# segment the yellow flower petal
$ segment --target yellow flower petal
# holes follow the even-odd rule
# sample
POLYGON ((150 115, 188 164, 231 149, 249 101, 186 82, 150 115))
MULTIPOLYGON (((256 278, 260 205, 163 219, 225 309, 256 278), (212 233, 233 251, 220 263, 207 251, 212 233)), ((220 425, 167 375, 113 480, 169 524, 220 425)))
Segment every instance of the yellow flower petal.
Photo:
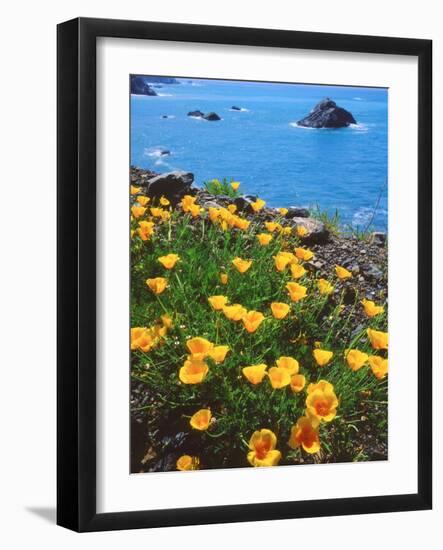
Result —
POLYGON ((234 304, 232 305, 228 305, 224 306, 222 310, 225 316, 229 319, 235 321, 240 321, 247 312, 247 311, 244 307, 239 304, 234 304))
POLYGON ((245 328, 249 333, 255 332, 263 321, 265 316, 261 313, 256 311, 249 311, 242 317, 242 321, 245 328))
POLYGON ((230 349, 229 346, 223 345, 219 345, 221 346, 214 346, 214 348, 208 352, 208 356, 212 358, 216 363, 220 363, 224 361, 226 356, 230 349))
POLYGON ((349 366, 353 371, 357 371, 365 365, 368 360, 368 356, 367 354, 356 349, 352 349, 347 352, 346 356, 346 360, 349 366))
POLYGON ((386 332, 378 331, 370 328, 366 330, 372 346, 374 350, 388 349, 388 333, 386 332))
POLYGON ((365 299, 364 298, 361 302, 363 306, 365 312, 367 316, 371 318, 380 314, 384 312, 384 307, 382 306, 377 306, 373 301, 365 299))
POLYGON ((380 380, 386 376, 388 372, 388 360, 378 356, 369 356, 368 361, 372 371, 375 377, 380 380))
POLYGON ((312 353, 315 360, 318 365, 322 367, 327 365, 331 360, 333 356, 333 352, 331 351, 321 349, 317 348, 318 349, 314 349, 312 353))
POLYGON ((296 228, 296 232, 298 237, 302 238, 308 234, 308 230, 303 226, 301 225, 297 225, 296 228))
POLYGON ((138 218, 142 217, 145 213, 146 212, 146 208, 142 206, 134 205, 131 208, 131 212, 133 217, 137 219, 138 218))
POLYGON ((191 354, 195 356, 197 355, 200 359, 204 358, 213 348, 214 344, 208 341, 207 339, 199 337, 195 337, 186 341, 186 345, 191 354))
POLYGON ((286 356, 282 356, 276 361, 277 367, 286 369, 289 373, 291 375, 298 373, 299 369, 299 364, 297 360, 291 357, 286 356))
POLYGON ((251 206, 254 211, 255 212, 259 212, 265 206, 266 202, 263 200, 258 198, 255 202, 250 203, 251 206))
POLYGON ((210 424, 212 416, 210 409, 201 409, 193 414, 190 420, 190 424, 192 428, 197 429, 195 430, 203 431, 207 430, 210 424))
POLYGON ((352 273, 345 268, 341 266, 336 265, 335 267, 335 271, 338 278, 342 280, 352 277, 352 273))
POLYGON ((273 367, 269 369, 268 376, 271 384, 274 389, 281 389, 290 384, 291 377, 289 371, 285 368, 273 367))
POLYGON ((194 470, 198 469, 199 465, 199 460, 197 457, 193 457, 189 455, 183 455, 177 460, 176 464, 177 470, 182 471, 187 471, 194 470))
POLYGON ((306 297, 307 293, 307 287, 306 287, 294 282, 291 282, 287 283, 286 287, 289 293, 290 297, 293 302, 297 302, 306 297))
POLYGON ((260 364, 256 365, 253 365, 245 367, 241 370, 243 374, 251 384, 256 385, 261 383, 266 373, 266 368, 267 368, 266 364, 260 364))
POLYGON ((338 405, 338 400, 333 390, 326 388, 323 390, 319 388, 309 392, 306 401, 306 409, 309 414, 323 421, 328 422, 332 421, 335 418, 338 405))
POLYGON ((179 377, 181 381, 185 384, 197 384, 202 383, 209 371, 207 364, 201 360, 187 359, 184 364, 179 371, 179 377))
POLYGON ((290 306, 288 304, 279 302, 272 302, 270 308, 271 306, 272 313, 274 317, 275 318, 280 320, 286 317, 290 310, 290 306))
POLYGON ((159 257, 158 260, 166 269, 172 269, 175 265, 180 259, 179 255, 172 253, 167 254, 167 255, 159 257))
POLYGON ((225 305, 227 304, 228 300, 229 299, 225 296, 221 295, 215 295, 208 298, 208 301, 213 309, 217 311, 222 310, 225 305))
POLYGON ((257 238, 261 246, 267 246, 271 241, 273 237, 271 234, 263 233, 261 233, 257 235, 257 238))
POLYGON ((307 452, 311 454, 317 453, 320 449, 320 444, 318 428, 318 423, 309 416, 302 416, 292 428, 290 438, 288 443, 291 448, 295 449, 301 446, 307 452))
POLYGON ((314 255, 313 252, 308 249, 302 248, 303 247, 299 247, 295 249, 295 254, 297 258, 304 261, 308 261, 312 259, 314 255))
POLYGON ((320 294, 324 295, 328 295, 332 293, 334 290, 334 288, 330 282, 325 279, 322 278, 317 281, 317 284, 320 294))
POLYGON ((244 260, 238 257, 236 257, 232 262, 232 263, 239 272, 243 274, 244 273, 249 270, 252 264, 252 261, 244 260))
POLYGON ((302 391, 304 388, 306 383, 306 379, 304 375, 300 374, 295 374, 291 376, 291 378, 290 385, 291 389, 294 393, 298 393, 302 391))
POLYGON ((249 444, 250 451, 246 457, 251 465, 256 467, 271 466, 277 465, 281 458, 281 453, 275 449, 277 441, 275 434, 270 429, 262 429, 259 431, 255 431, 251 437, 249 444))
POLYGON ((296 279, 300 278, 306 274, 306 269, 300 264, 294 264, 290 266, 292 278, 296 279))
POLYGON ((162 293, 167 287, 168 286, 167 281, 165 278, 161 277, 156 277, 158 278, 147 279, 146 282, 147 285, 154 294, 158 295, 162 293))

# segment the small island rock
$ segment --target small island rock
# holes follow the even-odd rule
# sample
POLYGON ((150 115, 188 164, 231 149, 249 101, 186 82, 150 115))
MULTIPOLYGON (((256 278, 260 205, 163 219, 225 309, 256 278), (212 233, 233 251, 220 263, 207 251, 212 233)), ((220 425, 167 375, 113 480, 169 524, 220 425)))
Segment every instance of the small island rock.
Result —
POLYGON ((307 116, 297 122, 299 126, 314 128, 340 128, 349 126, 351 124, 356 124, 356 120, 350 112, 336 105, 336 103, 329 98, 325 98, 318 103, 307 116))
POLYGON ((214 112, 209 112, 203 116, 204 119, 210 121, 216 121, 221 120, 220 116, 216 113, 214 112))
POLYGON ((191 111, 187 113, 187 116, 194 117, 198 117, 200 118, 204 116, 204 113, 199 110, 194 110, 196 111, 191 111))

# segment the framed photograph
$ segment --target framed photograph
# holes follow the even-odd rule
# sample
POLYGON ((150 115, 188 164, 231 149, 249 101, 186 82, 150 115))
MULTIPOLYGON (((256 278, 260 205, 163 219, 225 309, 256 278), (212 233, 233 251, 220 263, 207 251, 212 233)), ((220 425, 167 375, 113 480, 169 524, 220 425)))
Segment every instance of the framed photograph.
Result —
POLYGON ((81 18, 58 25, 58 524, 76 532, 430 509, 432 505, 431 378, 432 320, 431 311, 431 165, 432 43, 428 40, 81 18))

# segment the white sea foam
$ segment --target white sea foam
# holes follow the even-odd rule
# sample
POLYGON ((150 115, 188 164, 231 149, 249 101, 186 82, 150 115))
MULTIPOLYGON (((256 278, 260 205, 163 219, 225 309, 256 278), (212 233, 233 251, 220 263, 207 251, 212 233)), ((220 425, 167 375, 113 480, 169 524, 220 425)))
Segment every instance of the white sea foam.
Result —
POLYGON ((373 215, 373 210, 372 208, 364 207, 360 207, 354 214, 352 220, 352 225, 357 226, 361 226, 359 227, 366 225, 371 219, 373 215))
MULTIPOLYGON (((208 120, 201 116, 196 116, 188 115, 188 118, 190 118, 203 121, 206 122, 215 122, 213 121, 208 120)), ((220 117, 219 121, 216 122, 222 121, 224 120, 223 117, 220 117)))
POLYGON ((360 97, 354 97, 353 99, 357 101, 362 101, 362 98, 360 97))
POLYGON ((355 124, 350 124, 350 128, 357 131, 366 133, 369 130, 368 125, 362 123, 359 123, 355 124))
POLYGON ((172 97, 173 95, 174 94, 162 93, 157 93, 157 96, 160 97, 172 97))
POLYGON ((245 108, 235 109, 230 108, 229 111, 236 112, 249 112, 249 109, 245 108))
MULTIPOLYGON (((308 127, 300 125, 296 122, 290 122, 289 125, 293 127, 305 130, 316 130, 317 128, 308 127)), ((324 128, 320 128, 318 129, 322 129, 324 128)))
POLYGON ((386 217, 388 213, 386 209, 378 208, 374 214, 374 207, 360 207, 354 214, 352 220, 352 224, 353 226, 362 228, 372 221, 377 217, 386 217))
POLYGON ((152 157, 155 158, 159 158, 168 156, 172 153, 171 152, 165 148, 163 148, 157 147, 159 148, 155 148, 145 149, 144 154, 146 156, 152 157), (164 151, 169 151, 169 153, 164 154, 164 151))

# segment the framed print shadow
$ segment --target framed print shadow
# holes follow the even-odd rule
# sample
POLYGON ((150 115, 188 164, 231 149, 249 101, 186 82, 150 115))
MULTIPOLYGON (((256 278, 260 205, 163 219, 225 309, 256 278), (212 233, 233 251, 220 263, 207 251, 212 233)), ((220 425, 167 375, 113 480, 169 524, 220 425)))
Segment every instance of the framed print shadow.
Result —
POLYGON ((299 32, 293 31, 79 18, 58 25, 58 384, 58 488, 57 523, 75 531, 92 531, 431 509, 432 503, 432 221, 432 110, 432 43, 428 40, 299 32))

